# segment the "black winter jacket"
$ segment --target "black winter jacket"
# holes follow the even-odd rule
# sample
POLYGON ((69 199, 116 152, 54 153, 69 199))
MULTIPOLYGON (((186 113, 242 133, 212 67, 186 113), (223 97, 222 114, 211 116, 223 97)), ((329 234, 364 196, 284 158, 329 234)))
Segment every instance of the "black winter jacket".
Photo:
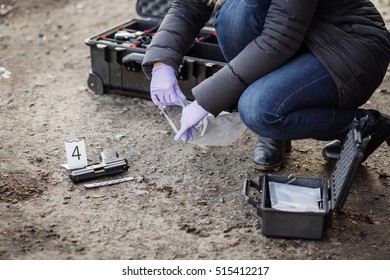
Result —
MULTIPOLYGON (((263 32, 228 64, 211 77, 201 83, 192 90, 193 94, 200 105, 213 115, 217 115, 222 111, 234 108, 246 87, 264 75, 285 64, 303 44, 320 60, 330 73, 338 87, 340 108, 356 108, 365 103, 381 83, 386 72, 390 59, 390 33, 386 28, 381 16, 372 3, 365 0, 272 0, 265 20, 263 32)), ((144 72, 150 79, 153 62, 162 61, 177 70, 194 39, 211 15, 213 7, 207 6, 203 0, 174 0, 170 9, 147 51, 143 63, 144 72)))

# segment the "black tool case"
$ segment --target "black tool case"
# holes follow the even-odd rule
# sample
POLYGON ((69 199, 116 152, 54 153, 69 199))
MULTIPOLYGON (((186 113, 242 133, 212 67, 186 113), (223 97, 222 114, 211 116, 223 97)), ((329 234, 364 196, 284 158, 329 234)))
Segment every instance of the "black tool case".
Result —
MULTIPOLYGON (((150 99, 149 87, 150 83, 143 72, 141 66, 146 49, 163 18, 170 8, 172 1, 160 0, 138 0, 136 4, 137 13, 143 19, 134 19, 121 24, 106 31, 86 39, 85 43, 90 47, 91 69, 88 79, 88 85, 91 90, 99 94, 114 92, 135 97, 150 99)), ((212 75, 224 66, 225 62, 219 47, 215 32, 212 26, 218 8, 216 8, 208 24, 203 28, 185 57, 182 64, 179 68, 178 79, 180 88, 189 100, 193 100, 191 89, 205 79, 212 75)))
POLYGON ((351 186, 355 174, 362 161, 363 156, 362 152, 368 139, 362 139, 361 134, 361 129, 366 119, 355 120, 353 125, 345 141, 339 158, 335 166, 330 180, 319 178, 313 178, 264 174, 259 176, 258 184, 251 180, 246 180, 243 189, 243 195, 246 201, 257 209, 257 213, 261 218, 262 222, 261 226, 263 235, 270 237, 296 238, 322 240, 326 231, 331 226, 333 211, 339 211, 343 206, 351 186), (315 193, 318 194, 316 197, 312 196, 314 200, 309 202, 310 207, 308 211, 301 204, 297 205, 293 199, 301 198, 306 192, 311 194, 315 193), (279 206, 278 195, 281 200, 287 198, 284 202, 282 207, 273 207, 277 204, 279 206), (251 194, 251 190, 256 190, 252 193, 251 194), (255 198, 256 193, 259 197, 255 198), (272 185, 273 191, 270 190, 272 185), (288 193, 287 197, 284 192, 288 193), (293 187, 293 191, 289 193, 293 187))

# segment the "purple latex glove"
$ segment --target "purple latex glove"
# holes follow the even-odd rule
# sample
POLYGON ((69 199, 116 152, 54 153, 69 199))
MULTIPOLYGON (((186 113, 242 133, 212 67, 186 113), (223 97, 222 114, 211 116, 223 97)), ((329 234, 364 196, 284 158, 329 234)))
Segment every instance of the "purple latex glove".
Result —
POLYGON ((164 64, 158 66, 153 68, 152 73, 151 85, 150 86, 151 98, 154 104, 158 106, 165 106, 176 105, 180 106, 186 98, 180 89, 178 83, 174 70, 171 66, 164 64))
POLYGON ((208 112, 195 101, 188 105, 187 107, 183 108, 181 119, 181 127, 174 139, 177 141, 177 140, 181 139, 185 142, 188 142, 192 138, 195 131, 196 131, 196 127, 203 118, 208 115, 208 112))

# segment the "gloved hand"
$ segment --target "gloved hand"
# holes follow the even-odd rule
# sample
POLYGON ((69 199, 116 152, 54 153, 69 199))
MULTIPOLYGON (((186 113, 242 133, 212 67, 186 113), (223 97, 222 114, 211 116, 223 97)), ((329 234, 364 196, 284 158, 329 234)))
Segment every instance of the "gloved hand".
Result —
POLYGON ((196 127, 203 118, 208 115, 208 112, 195 101, 189 105, 184 108, 183 109, 181 119, 181 127, 174 139, 177 141, 181 138, 184 142, 188 142, 192 138, 195 131, 196 131, 196 127))
POLYGON ((174 69, 170 66, 165 64, 161 64, 161 65, 154 67, 152 71, 152 77, 150 86, 151 98, 154 104, 158 106, 165 106, 176 105, 181 106, 182 101, 186 99, 184 95, 180 89, 178 83, 175 73, 174 69))

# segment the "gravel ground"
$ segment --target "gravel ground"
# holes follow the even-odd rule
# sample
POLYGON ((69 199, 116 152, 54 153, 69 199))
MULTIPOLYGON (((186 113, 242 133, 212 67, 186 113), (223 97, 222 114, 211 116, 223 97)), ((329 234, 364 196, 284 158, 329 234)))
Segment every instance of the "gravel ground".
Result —
MULTIPOLYGON (((248 131, 232 146, 202 148, 175 142, 169 126, 158 110, 150 101, 114 94, 96 95, 88 89, 86 83, 90 67, 89 47, 83 43, 86 38, 137 17, 135 10, 135 1, 123 0, 112 1, 94 0, 32 0, 28 1, 2 0, 0 4, 0 190, 0 259, 363 259, 388 260, 390 256, 389 232, 390 228, 390 149, 383 144, 360 168, 342 212, 334 216, 332 225, 323 241, 271 238, 261 235, 262 223, 254 208, 244 202, 241 192, 243 181, 248 178, 256 180, 259 174, 251 167, 251 155, 256 136, 248 131), (81 137, 85 137, 88 156, 93 163, 103 149, 113 148, 128 159, 130 168, 122 177, 133 176, 136 180, 109 187, 86 190, 82 184, 73 184, 62 166, 65 160, 64 140, 81 137)), ((293 173, 301 176, 329 178, 333 167, 322 160, 320 153, 325 143, 309 139, 294 142, 292 151, 286 163, 278 174, 287 175, 293 173)), ((365 106, 390 114, 390 82, 389 74, 378 90, 365 106)), ((390 18, 389 1, 375 1, 389 25, 390 18)))

